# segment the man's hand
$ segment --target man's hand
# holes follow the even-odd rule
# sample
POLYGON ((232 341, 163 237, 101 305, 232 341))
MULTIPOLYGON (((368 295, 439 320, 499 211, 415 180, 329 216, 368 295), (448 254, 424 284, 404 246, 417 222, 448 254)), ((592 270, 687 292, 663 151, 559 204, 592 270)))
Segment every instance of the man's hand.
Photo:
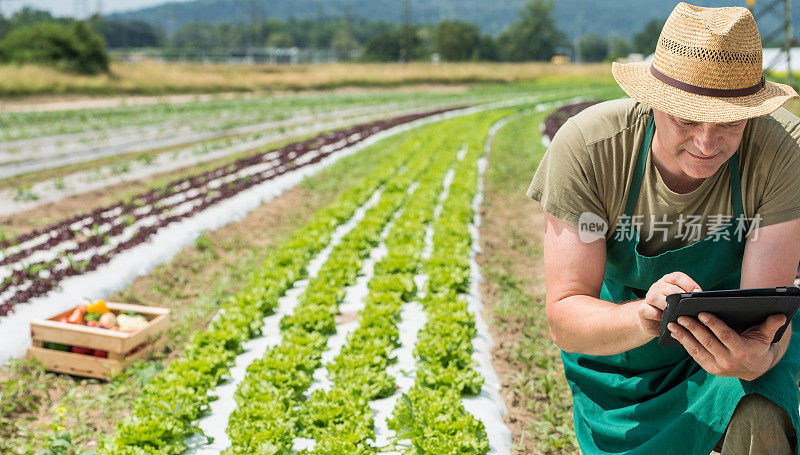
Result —
POLYGON ((680 293, 697 291, 701 290, 699 286, 694 280, 684 273, 678 271, 665 275, 651 286, 646 295, 644 300, 637 304, 637 309, 640 325, 643 332, 652 337, 657 337, 660 333, 663 312, 666 307, 666 296, 675 293, 680 293))
POLYGON ((707 313, 701 313, 698 320, 684 316, 678 318, 678 324, 670 323, 668 327, 673 337, 683 345, 691 357, 705 370, 713 375, 735 377, 750 381, 759 377, 773 367, 777 359, 777 351, 772 343, 775 333, 786 321, 786 317, 781 314, 769 316, 763 324, 751 328, 740 335, 715 316, 707 313))

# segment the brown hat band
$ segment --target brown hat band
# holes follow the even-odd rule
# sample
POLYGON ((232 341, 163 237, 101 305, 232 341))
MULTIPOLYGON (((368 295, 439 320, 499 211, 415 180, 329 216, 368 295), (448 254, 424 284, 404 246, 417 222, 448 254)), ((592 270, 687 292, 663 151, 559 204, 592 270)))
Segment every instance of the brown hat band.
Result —
POLYGON ((685 91, 694 94, 713 97, 739 97, 752 95, 758 92, 765 87, 765 79, 763 74, 759 83, 749 87, 737 89, 717 89, 698 86, 686 83, 673 78, 657 70, 653 64, 650 64, 650 73, 659 80, 671 86, 685 91))

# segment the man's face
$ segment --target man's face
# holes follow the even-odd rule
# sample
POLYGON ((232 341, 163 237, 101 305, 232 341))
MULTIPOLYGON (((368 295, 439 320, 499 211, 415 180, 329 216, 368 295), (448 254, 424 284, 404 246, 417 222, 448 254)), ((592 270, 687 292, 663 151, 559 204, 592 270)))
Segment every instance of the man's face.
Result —
POLYGON ((747 120, 728 123, 702 123, 684 120, 653 108, 656 131, 654 147, 659 149, 661 159, 673 175, 680 176, 681 173, 693 179, 703 179, 711 176, 734 154, 740 145, 747 120))

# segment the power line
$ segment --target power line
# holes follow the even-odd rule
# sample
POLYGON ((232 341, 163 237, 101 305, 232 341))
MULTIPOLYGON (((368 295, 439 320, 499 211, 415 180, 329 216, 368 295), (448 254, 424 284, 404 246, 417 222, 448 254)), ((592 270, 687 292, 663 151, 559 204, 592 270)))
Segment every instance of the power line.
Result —
POLYGON ((88 9, 87 0, 74 0, 73 4, 74 10, 74 16, 76 19, 85 18, 88 14, 87 15, 88 9))
POLYGON ((769 43, 779 37, 782 33, 783 37, 781 48, 777 55, 766 65, 765 71, 768 73, 774 72, 778 65, 785 61, 786 66, 788 83, 793 83, 793 75, 791 63, 791 49, 799 43, 793 36, 791 20, 790 0, 766 0, 760 4, 765 6, 756 9, 757 0, 747 0, 747 4, 756 19, 767 18, 771 18, 779 23, 777 27, 762 36, 762 42, 769 43))

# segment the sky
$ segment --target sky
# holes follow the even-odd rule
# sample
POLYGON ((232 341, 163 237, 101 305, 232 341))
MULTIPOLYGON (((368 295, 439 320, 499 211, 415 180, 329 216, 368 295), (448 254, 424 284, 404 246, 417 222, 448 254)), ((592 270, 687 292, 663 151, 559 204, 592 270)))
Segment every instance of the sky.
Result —
MULTIPOLYGON (((0 14, 9 15, 25 6, 41 10, 47 10, 56 16, 86 17, 101 9, 104 14, 109 13, 134 9, 166 3, 170 0, 0 0, 0 14)), ((173 0, 176 1, 188 1, 186 0, 173 0)))

